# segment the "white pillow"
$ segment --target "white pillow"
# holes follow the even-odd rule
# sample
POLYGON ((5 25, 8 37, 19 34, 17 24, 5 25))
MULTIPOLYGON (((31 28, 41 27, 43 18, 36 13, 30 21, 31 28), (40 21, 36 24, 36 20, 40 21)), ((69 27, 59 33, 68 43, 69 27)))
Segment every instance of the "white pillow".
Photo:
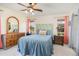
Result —
POLYGON ((46 35, 46 32, 48 31, 44 30, 40 30, 39 33, 41 35, 46 35))

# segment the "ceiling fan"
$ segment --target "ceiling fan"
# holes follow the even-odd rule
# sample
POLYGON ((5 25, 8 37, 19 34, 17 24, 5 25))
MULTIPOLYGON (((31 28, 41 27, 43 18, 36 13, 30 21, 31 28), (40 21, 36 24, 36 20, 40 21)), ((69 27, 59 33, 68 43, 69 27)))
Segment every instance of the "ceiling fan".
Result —
POLYGON ((35 6, 37 6, 37 3, 29 3, 29 6, 27 6, 21 3, 17 3, 20 5, 25 7, 26 8, 20 11, 28 11, 28 12, 32 11, 36 11, 43 12, 43 10, 41 9, 39 9, 35 6))

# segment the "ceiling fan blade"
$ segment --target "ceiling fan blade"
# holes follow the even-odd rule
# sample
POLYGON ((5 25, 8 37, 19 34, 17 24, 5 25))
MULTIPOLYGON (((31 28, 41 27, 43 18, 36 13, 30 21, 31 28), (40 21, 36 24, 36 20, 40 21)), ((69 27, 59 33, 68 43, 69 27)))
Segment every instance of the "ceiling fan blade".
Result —
POLYGON ((38 11, 43 12, 43 10, 39 9, 32 9, 38 11))
POLYGON ((0 12, 4 11, 0 9, 0 12))
POLYGON ((32 8, 32 6, 27 6, 27 8, 32 8))
POLYGON ((18 4, 22 6, 26 7, 28 6, 23 5, 25 4, 19 3, 18 4))
POLYGON ((24 10, 19 10, 22 11, 26 11, 28 9, 22 9, 24 10))

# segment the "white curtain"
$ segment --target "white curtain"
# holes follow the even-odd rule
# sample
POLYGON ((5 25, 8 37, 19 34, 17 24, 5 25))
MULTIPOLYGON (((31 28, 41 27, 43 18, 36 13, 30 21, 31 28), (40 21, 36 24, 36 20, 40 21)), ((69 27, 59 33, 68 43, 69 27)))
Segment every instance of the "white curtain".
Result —
POLYGON ((78 26, 77 37, 77 42, 76 47, 76 51, 79 57, 79 8, 78 10, 78 26))
POLYGON ((71 27, 70 36, 70 40, 69 44, 72 49, 74 49, 74 52, 75 50, 78 56, 79 54, 79 14, 72 14, 71 27))

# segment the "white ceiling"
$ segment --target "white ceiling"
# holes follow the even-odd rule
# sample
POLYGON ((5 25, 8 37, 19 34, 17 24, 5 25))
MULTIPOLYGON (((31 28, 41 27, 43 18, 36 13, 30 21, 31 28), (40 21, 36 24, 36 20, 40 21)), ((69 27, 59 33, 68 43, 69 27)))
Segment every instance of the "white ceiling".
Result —
MULTIPOLYGON (((43 9, 43 13, 39 12, 35 12, 40 14, 42 15, 46 15, 57 14, 69 13, 70 12, 79 6, 79 4, 77 3, 38 3, 39 8, 42 9, 43 9)), ((18 11, 22 13, 25 13, 19 10, 25 9, 25 7, 21 6, 16 3, 0 3, 0 6, 2 6, 6 7, 10 9, 12 9, 16 11, 18 11)), ((23 4, 27 5, 29 4, 25 3, 23 4)))

